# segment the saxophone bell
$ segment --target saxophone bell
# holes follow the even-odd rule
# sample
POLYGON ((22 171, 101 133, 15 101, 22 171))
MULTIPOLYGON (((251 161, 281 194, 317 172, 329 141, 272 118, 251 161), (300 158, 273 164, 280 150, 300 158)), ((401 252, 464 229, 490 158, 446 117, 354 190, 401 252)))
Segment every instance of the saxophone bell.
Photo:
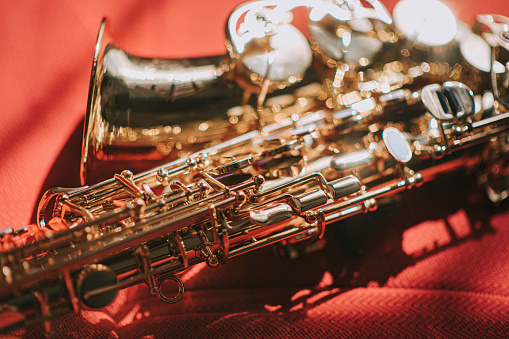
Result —
POLYGON ((265 99, 269 93, 296 84, 303 78, 311 63, 311 52, 307 40, 301 32, 291 24, 292 18, 291 10, 296 6, 277 5, 270 1, 257 1, 237 7, 229 18, 227 26, 227 55, 187 59, 142 58, 129 54, 117 47, 109 31, 106 19, 100 25, 92 67, 81 159, 81 184, 103 180, 127 167, 136 173, 191 154, 199 150, 221 142, 230 133, 241 134, 274 122, 273 118, 263 113, 265 99), (255 109, 251 108, 251 94, 256 94, 255 109))
POLYGON ((102 180, 128 167, 137 172, 189 154, 217 140, 221 140, 225 134, 233 125, 225 114, 228 108, 237 105, 237 98, 241 96, 242 91, 224 76, 227 71, 227 56, 217 56, 189 59, 170 59, 142 58, 131 55, 116 47, 108 28, 107 20, 104 19, 100 27, 93 60, 84 132, 81 162, 81 184, 102 180), (207 136, 203 136, 203 131, 207 131, 207 136))

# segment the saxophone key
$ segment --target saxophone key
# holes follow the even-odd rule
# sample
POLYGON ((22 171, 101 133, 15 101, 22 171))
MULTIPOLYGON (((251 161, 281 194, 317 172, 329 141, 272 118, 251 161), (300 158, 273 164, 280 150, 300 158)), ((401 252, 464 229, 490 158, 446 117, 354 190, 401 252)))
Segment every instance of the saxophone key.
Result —
POLYGON ((346 172, 355 169, 359 170, 360 169, 368 167, 372 165, 374 160, 374 156, 372 152, 368 149, 361 150, 355 151, 342 155, 335 156, 331 158, 330 163, 330 167, 335 170, 339 172, 346 172))
POLYGON ((252 179, 253 175, 249 173, 236 173, 232 174, 229 174, 215 178, 217 180, 223 184, 228 187, 236 186, 249 180, 252 179))
POLYGON ((295 150, 295 151, 299 151, 302 147, 302 145, 299 140, 292 140, 288 142, 283 142, 285 141, 280 139, 271 140, 266 142, 264 146, 264 150, 257 154, 257 158, 261 159, 265 159, 275 157, 282 154, 295 150))
POLYGON ((328 196, 323 190, 319 189, 314 189, 314 190, 299 195, 292 198, 292 200, 297 210, 301 213, 315 208, 320 206, 326 204, 328 200, 328 196))
POLYGON ((80 272, 77 278, 77 285, 76 292, 77 296, 80 300, 82 305, 90 309, 95 309, 102 308, 110 304, 116 297, 118 292, 117 288, 105 291, 99 294, 93 293, 99 289, 110 286, 114 286, 118 284, 118 277, 111 269, 104 265, 100 264, 93 264, 86 267, 80 272))
POLYGON ((184 293, 184 285, 181 279, 172 274, 164 274, 158 277, 158 296, 160 300, 166 303, 174 303, 179 301, 182 297, 184 293), (162 285, 170 281, 174 281, 177 284, 178 290, 177 294, 173 297, 169 297, 163 292, 162 285))
POLYGON ((336 131, 340 132, 344 132, 349 130, 357 125, 361 125, 365 122, 365 118, 366 118, 371 114, 370 110, 368 114, 364 114, 352 108, 348 108, 335 112, 332 116, 336 131))
POLYGON ((490 76, 488 83, 493 86, 493 94, 497 99, 505 108, 509 108, 509 80, 508 82, 509 70, 508 66, 509 58, 509 18, 505 16, 493 14, 487 14, 483 15, 477 15, 474 27, 474 32, 480 34, 490 47, 490 56, 493 61, 490 60, 490 66, 489 70, 490 76))
MULTIPOLYGON (((152 269, 152 264, 150 256, 150 251, 147 245, 137 247, 134 251, 134 253, 140 273, 149 273, 152 269)), ((153 275, 149 275, 145 281, 149 288, 150 293, 154 295, 158 293, 155 277, 153 275)))
POLYGON ((14 233, 14 229, 11 227, 6 227, 8 228, 4 228, 0 229, 0 238, 2 238, 7 235, 13 235, 14 233))
POLYGON ((338 179, 328 183, 328 185, 334 200, 339 200, 337 199, 343 198, 351 194, 355 193, 360 192, 361 188, 361 184, 359 179, 352 175, 346 176, 348 177, 338 179))
POLYGON ((422 101, 430 114, 436 119, 441 122, 453 122, 455 118, 459 119, 469 117, 475 113, 475 105, 473 93, 466 85, 458 82, 447 82, 442 85, 436 84, 426 85, 421 91, 421 95, 422 101))
POLYGON ((408 89, 399 89, 380 96, 379 101, 382 109, 376 116, 376 120, 383 123, 392 122, 405 122, 418 117, 426 113, 426 109, 420 100, 420 96, 418 92, 412 92, 408 89))
POLYGON ((235 160, 235 158, 232 158, 230 163, 217 167, 210 171, 212 174, 216 175, 220 175, 233 173, 239 170, 249 166, 253 163, 253 158, 254 157, 250 156, 240 160, 235 160))
POLYGON ((468 117, 476 113, 475 106, 474 98, 472 90, 465 85, 459 82, 452 81, 448 81, 443 84, 444 92, 445 97, 446 97, 452 112, 455 117, 460 118, 468 117))
POLYGON ((249 212, 249 217, 251 222, 257 225, 263 226, 270 225, 289 219, 293 216, 293 211, 290 205, 284 203, 280 203, 273 206, 265 208, 258 210, 254 210, 249 212))

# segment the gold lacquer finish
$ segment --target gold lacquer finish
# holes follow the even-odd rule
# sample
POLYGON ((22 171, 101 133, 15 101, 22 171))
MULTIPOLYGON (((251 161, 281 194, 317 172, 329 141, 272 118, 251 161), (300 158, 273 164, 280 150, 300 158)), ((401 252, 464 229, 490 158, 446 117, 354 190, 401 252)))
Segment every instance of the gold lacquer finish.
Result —
MULTIPOLYGON (((145 282, 151 294, 170 304, 183 298, 184 285, 177 275, 201 261, 213 268, 233 257, 274 243, 296 246, 323 238, 327 225, 361 213, 376 211, 378 205, 391 202, 403 192, 452 171, 467 170, 476 174, 489 199, 497 203, 508 197, 509 115, 506 105, 507 73, 505 60, 507 31, 503 17, 486 16, 479 19, 475 29, 463 28, 463 37, 434 36, 432 31, 416 31, 412 23, 433 18, 422 13, 405 13, 408 4, 401 4, 393 20, 380 2, 372 0, 366 8, 358 1, 327 2, 302 0, 293 2, 255 1, 236 8, 227 24, 228 55, 190 60, 147 59, 132 56, 115 47, 102 23, 95 52, 83 146, 82 181, 112 173, 109 179, 77 189, 57 188, 47 191, 38 207, 38 224, 1 233, 0 317, 16 315, 0 329, 4 332, 43 321, 46 332, 52 334, 49 319, 65 312, 101 308, 113 301, 119 289, 145 282), (293 7, 308 6, 310 36, 309 40, 291 24, 293 7), (485 59, 470 58, 471 44, 482 47, 485 59), (175 283, 179 291, 174 295, 164 294, 162 285, 175 283), (474 75, 483 81, 469 83, 474 75), (158 165, 147 171, 146 164, 158 165)), ((442 12, 445 27, 459 27, 444 5, 432 0, 427 1, 442 12)))

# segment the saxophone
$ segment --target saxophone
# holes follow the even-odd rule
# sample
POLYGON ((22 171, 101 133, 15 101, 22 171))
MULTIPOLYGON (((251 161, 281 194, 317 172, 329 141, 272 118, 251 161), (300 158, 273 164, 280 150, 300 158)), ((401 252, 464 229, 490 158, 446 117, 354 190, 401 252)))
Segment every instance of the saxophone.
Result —
POLYGON ((214 268, 239 255, 273 244, 297 245, 322 240, 328 225, 362 213, 375 211, 379 205, 390 203, 398 194, 450 172, 466 169, 476 174, 489 199, 496 204, 508 197, 507 168, 509 157, 509 44, 508 17, 481 14, 472 28, 460 25, 439 1, 430 2, 449 19, 435 36, 414 0, 399 2, 392 16, 378 0, 370 0, 368 8, 356 0, 337 2, 317 0, 283 1, 262 0, 245 3, 233 11, 227 23, 227 55, 189 60, 144 59, 132 56, 115 47, 103 20, 100 28, 93 63, 82 155, 81 177, 83 184, 131 161, 135 171, 123 170, 98 184, 71 189, 57 187, 46 192, 38 206, 37 225, 2 231, 0 241, 0 306, 1 332, 7 332, 42 322, 47 335, 52 333, 50 320, 66 312, 105 307, 114 300, 119 290, 143 282, 162 302, 175 303, 183 297, 184 285, 177 274, 200 262, 214 268), (291 24, 294 7, 309 7, 309 39, 291 24), (411 12, 424 22, 418 30, 403 19, 411 12), (162 284, 175 283, 178 292, 168 296, 162 284))

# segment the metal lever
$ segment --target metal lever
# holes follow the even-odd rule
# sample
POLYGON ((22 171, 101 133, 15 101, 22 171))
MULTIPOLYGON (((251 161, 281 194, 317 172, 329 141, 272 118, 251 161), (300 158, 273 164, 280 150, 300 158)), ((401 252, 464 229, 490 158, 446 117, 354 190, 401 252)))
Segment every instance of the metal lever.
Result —
POLYGON ((421 91, 422 102, 434 118, 440 121, 451 121, 457 118, 465 118, 475 113, 475 106, 473 92, 465 85, 459 82, 445 82, 443 85, 433 84, 425 86, 421 91))

